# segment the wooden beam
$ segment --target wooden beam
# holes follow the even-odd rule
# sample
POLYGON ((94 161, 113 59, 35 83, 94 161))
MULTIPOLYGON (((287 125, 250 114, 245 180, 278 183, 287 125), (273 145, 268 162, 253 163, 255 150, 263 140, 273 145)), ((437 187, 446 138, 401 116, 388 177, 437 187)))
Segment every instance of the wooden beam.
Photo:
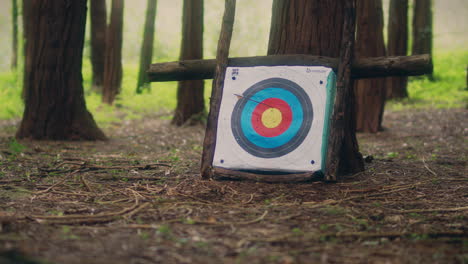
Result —
MULTIPOLYGON (((433 67, 431 57, 426 54, 422 55, 387 57, 364 58, 354 61, 352 65, 352 70, 351 74, 353 79, 395 76, 414 76, 432 73, 433 67)), ((179 81, 184 80, 194 80, 209 79, 213 78, 216 62, 213 58, 209 60, 189 60, 152 64, 147 72, 151 82, 179 81)), ((273 55, 269 56, 229 58, 228 66, 240 67, 255 66, 276 66, 280 65, 289 66, 326 66, 337 70, 339 59, 319 56, 303 55, 273 55)))
POLYGON ((273 174, 275 175, 263 174, 252 173, 241 171, 234 171, 218 167, 212 168, 213 174, 213 178, 221 180, 224 179, 232 179, 253 181, 258 182, 281 183, 297 183, 323 179, 323 175, 317 173, 317 174, 311 172, 309 173, 273 174))
POLYGON ((405 56, 385 57, 363 58, 354 62, 352 66, 351 72, 353 79, 396 76, 415 76, 433 73, 433 66, 431 57, 428 53, 422 55, 405 56))

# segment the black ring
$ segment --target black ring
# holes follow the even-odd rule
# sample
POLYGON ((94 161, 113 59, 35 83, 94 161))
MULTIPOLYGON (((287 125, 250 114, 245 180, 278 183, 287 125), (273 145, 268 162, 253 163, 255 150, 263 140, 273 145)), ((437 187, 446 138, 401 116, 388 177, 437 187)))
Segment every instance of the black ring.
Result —
POLYGON ((264 158, 275 158, 283 156, 291 152, 301 145, 310 131, 313 119, 313 109, 311 101, 307 93, 296 83, 286 79, 280 78, 270 78, 257 83, 248 88, 243 94, 243 99, 238 100, 234 108, 231 118, 231 129, 235 139, 243 149, 254 156, 264 158), (280 146, 273 148, 266 148, 260 147, 251 142, 244 134, 241 127, 241 117, 243 109, 249 100, 245 100, 250 98, 258 92, 264 89, 273 87, 285 89, 295 95, 300 103, 303 111, 303 121, 296 135, 288 142, 280 146))

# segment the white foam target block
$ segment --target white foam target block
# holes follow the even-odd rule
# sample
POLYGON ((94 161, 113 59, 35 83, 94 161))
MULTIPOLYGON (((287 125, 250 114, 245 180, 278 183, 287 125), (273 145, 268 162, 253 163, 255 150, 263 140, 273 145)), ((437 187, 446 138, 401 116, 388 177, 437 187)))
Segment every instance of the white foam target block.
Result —
POLYGON ((227 67, 218 121, 216 143, 213 166, 234 170, 239 170, 267 172, 315 172, 324 170, 327 143, 329 118, 334 98, 335 80, 335 75, 331 68, 323 67, 288 66, 259 66, 255 67, 227 67))

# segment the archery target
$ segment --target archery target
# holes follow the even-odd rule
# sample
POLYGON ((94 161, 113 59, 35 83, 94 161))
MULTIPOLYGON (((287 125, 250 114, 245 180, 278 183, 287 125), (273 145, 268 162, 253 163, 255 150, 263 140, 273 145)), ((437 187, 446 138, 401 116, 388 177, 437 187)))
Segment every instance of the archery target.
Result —
POLYGON ((328 124, 329 107, 334 87, 334 73, 330 68, 320 67, 288 66, 278 66, 266 67, 227 67, 218 121, 217 138, 213 166, 236 170, 290 172, 310 172, 323 170, 324 154, 328 124))

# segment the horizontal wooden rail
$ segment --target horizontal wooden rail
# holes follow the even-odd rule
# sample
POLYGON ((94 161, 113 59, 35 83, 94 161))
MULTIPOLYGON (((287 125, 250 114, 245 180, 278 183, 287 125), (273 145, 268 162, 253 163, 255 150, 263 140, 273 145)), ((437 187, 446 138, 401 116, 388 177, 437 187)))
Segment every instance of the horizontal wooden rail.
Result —
MULTIPOLYGON (((422 75, 432 73, 433 69, 432 61, 430 55, 425 54, 421 55, 388 57, 381 57, 363 58, 355 60, 352 66, 352 78, 357 79, 378 77, 401 76, 411 76, 422 75)), ((189 60, 152 64, 147 72, 151 82, 158 82, 207 79, 213 78, 216 62, 213 58, 209 60, 189 60)), ((288 66, 326 66, 335 69, 338 67, 339 60, 335 58, 306 55, 273 55, 269 56, 249 57, 229 58, 229 66, 237 67, 260 66, 277 66, 281 65, 288 66)))

